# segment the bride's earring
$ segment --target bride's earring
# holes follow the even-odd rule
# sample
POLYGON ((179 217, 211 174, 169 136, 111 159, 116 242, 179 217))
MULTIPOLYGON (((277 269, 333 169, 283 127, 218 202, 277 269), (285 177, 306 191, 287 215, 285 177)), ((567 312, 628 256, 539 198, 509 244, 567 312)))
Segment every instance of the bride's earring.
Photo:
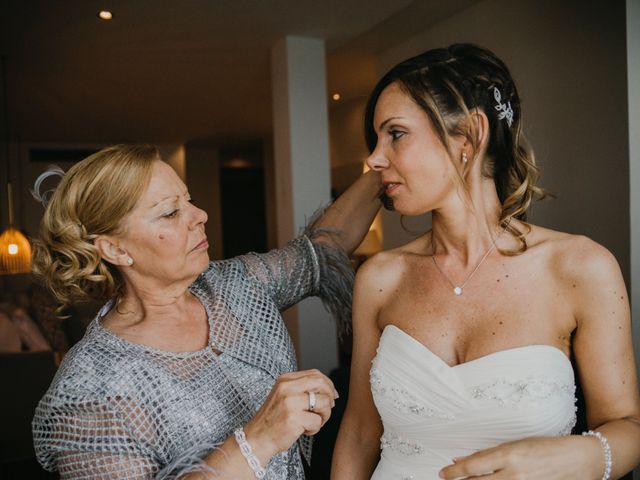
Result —
POLYGON ((468 161, 468 157, 466 152, 463 152, 462 155, 462 161, 465 165, 468 161))
POLYGON ((134 262, 133 258, 129 257, 128 257, 126 261, 127 265, 132 266, 134 262))

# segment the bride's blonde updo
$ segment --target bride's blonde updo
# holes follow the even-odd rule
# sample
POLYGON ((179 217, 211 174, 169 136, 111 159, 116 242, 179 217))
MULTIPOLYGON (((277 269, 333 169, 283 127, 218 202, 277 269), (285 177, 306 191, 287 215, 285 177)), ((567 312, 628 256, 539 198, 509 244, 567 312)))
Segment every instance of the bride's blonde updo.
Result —
POLYGON ((153 162, 161 159, 157 147, 150 145, 116 145, 105 148, 74 165, 63 177, 50 199, 41 222, 40 238, 34 241, 33 271, 55 295, 63 307, 75 303, 91 301, 104 301, 121 294, 123 286, 122 279, 117 269, 103 260, 94 244, 97 235, 121 233, 122 219, 133 209, 150 179, 153 162))

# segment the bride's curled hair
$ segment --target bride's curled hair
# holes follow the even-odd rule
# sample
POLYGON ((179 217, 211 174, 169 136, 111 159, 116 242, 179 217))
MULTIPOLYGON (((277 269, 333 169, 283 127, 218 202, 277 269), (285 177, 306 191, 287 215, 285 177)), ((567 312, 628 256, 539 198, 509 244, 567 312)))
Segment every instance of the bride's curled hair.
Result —
POLYGON ((54 294, 63 307, 76 303, 108 300, 122 293, 123 285, 122 278, 115 267, 102 259, 94 243, 96 236, 121 233, 122 219, 133 209, 149 181, 153 162, 160 159, 158 151, 153 145, 115 145, 104 149, 77 163, 63 177, 50 199, 41 222, 40 237, 34 241, 33 271, 54 294))

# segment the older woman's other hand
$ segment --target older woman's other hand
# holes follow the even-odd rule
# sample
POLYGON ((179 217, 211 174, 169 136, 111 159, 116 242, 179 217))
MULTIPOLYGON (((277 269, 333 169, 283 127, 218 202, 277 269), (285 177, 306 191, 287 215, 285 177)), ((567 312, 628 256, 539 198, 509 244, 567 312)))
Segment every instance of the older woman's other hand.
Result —
POLYGON ((336 399, 338 395, 331 380, 319 371, 314 369, 284 374, 278 378, 267 399, 256 415, 244 428, 248 440, 258 456, 267 459, 276 454, 289 449, 294 442, 303 434, 310 435, 316 434, 329 418, 336 399), (315 405, 310 408, 315 395, 315 405))
POLYGON ((600 445, 591 439, 573 435, 574 436, 531 438, 502 444, 497 447, 480 451, 468 456, 454 459, 454 463, 441 470, 440 477, 448 480, 474 478, 478 477, 489 480, 510 479, 555 480, 601 478, 604 467, 604 457, 600 445))

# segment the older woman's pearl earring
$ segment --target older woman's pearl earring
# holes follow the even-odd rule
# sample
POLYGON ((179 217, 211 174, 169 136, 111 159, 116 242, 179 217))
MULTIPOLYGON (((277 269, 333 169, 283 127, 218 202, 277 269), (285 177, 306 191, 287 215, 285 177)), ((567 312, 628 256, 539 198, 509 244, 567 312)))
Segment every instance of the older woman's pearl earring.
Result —
POLYGON ((129 257, 128 257, 126 261, 129 266, 133 265, 134 261, 133 258, 129 257))
POLYGON ((467 163, 468 161, 468 157, 466 152, 463 152, 462 155, 462 159, 463 163, 467 163))

